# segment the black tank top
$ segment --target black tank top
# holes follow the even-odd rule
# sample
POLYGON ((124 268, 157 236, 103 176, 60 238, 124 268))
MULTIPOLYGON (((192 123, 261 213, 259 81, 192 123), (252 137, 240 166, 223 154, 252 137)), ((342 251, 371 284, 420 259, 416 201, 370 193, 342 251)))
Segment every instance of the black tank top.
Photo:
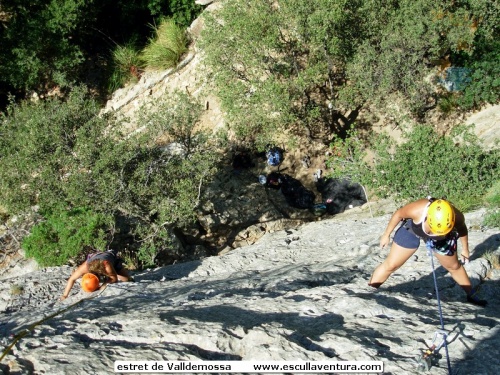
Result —
POLYGON ((112 264, 116 271, 119 271, 123 268, 121 259, 116 256, 113 250, 108 250, 108 251, 96 253, 92 254, 87 257, 87 263, 97 260, 107 261, 111 264, 112 264))
POLYGON ((407 219, 406 224, 408 229, 409 228, 411 232, 421 239, 425 241, 430 240, 428 239, 436 240, 440 240, 444 239, 448 236, 447 235, 437 236, 430 235, 424 232, 423 228, 422 227, 422 223, 416 224, 414 223, 412 219, 407 219))

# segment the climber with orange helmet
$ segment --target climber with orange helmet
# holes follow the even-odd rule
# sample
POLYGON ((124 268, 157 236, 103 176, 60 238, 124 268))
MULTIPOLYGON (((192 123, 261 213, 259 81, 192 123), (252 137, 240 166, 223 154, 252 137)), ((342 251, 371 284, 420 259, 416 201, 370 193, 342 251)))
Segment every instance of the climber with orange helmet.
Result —
POLYGON ((131 281, 132 279, 129 275, 127 269, 123 267, 121 258, 119 258, 114 250, 110 250, 103 252, 99 252, 88 255, 86 261, 81 264, 72 274, 68 280, 63 294, 59 300, 63 300, 67 298, 75 282, 81 277, 82 277, 81 287, 86 292, 92 292, 99 289, 100 285, 100 278, 104 279, 104 283, 115 283, 119 281, 131 281))
POLYGON ((469 262, 468 230, 465 221, 464 215, 449 202, 444 199, 427 198, 412 202, 395 211, 380 239, 381 248, 386 247, 390 241, 390 236, 394 229, 400 224, 395 233, 389 254, 385 260, 375 269, 368 285, 378 289, 383 283, 413 255, 418 248, 421 240, 425 242, 428 249, 432 250, 441 265, 450 273, 452 277, 467 294, 467 301, 484 307, 488 302, 479 299, 473 289, 469 278, 462 264, 469 262), (461 262, 459 262, 457 254, 457 243, 459 238, 461 243, 461 262))
POLYGON ((89 293, 91 293, 99 289, 100 285, 100 280, 98 276, 92 273, 87 273, 83 275, 81 282, 81 286, 83 291, 89 293))

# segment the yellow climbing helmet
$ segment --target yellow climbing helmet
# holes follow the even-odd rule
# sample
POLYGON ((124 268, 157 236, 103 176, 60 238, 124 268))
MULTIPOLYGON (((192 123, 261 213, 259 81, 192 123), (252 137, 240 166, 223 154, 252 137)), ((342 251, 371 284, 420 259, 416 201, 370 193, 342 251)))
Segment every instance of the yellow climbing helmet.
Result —
POLYGON ((455 223, 455 213, 450 203, 445 200, 441 199, 437 199, 430 204, 428 208, 427 215, 427 220, 426 220, 432 234, 441 235, 445 235, 451 231, 454 227, 455 223))

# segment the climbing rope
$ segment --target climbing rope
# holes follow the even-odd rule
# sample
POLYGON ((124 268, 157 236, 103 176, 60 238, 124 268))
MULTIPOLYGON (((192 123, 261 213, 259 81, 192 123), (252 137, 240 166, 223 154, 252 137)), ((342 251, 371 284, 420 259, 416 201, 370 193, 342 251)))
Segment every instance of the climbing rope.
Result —
MULTIPOLYGON (((366 189, 365 188, 363 185, 360 185, 362 188, 364 192, 367 202, 368 204, 369 202, 369 201, 366 189)), ((373 214, 372 212, 371 205, 368 205, 370 212, 372 218, 373 218, 373 214)))
POLYGON ((66 307, 53 313, 34 323, 33 323, 26 328, 19 332, 11 336, 13 340, 9 345, 5 347, 0 358, 0 363, 6 355, 7 355, 17 342, 35 329, 39 325, 51 319, 56 316, 61 314, 71 309, 86 300, 94 298, 102 294, 102 293, 106 288, 108 284, 104 284, 99 292, 89 297, 85 297, 66 307))
POLYGON ((432 249, 429 247, 427 247, 427 252, 430 257, 436 295, 439 314, 440 320, 441 330, 437 331, 434 337, 433 344, 431 347, 431 351, 428 356, 433 353, 437 351, 442 346, 444 346, 446 355, 448 371, 449 375, 452 375, 451 365, 448 351, 447 342, 447 336, 446 332, 444 328, 444 323, 438 288, 433 256, 432 249), (438 335, 442 335, 442 344, 435 346, 434 343, 438 335))

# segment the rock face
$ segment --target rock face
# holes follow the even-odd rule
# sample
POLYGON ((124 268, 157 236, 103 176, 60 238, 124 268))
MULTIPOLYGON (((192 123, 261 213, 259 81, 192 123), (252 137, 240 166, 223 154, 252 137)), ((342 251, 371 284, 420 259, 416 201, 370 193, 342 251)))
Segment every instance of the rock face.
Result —
POLYGON ((480 139, 485 149, 492 149, 498 147, 498 141, 500 138, 500 104, 495 105, 488 105, 480 111, 469 116, 466 121, 467 126, 474 124, 474 130, 476 134, 480 139))
MULTIPOLYGON (((383 260, 388 251, 378 247, 378 238, 389 218, 387 214, 373 218, 361 207, 327 220, 306 224, 298 228, 265 234, 256 244, 239 248, 221 256, 135 273, 135 282, 109 285, 100 295, 90 298, 75 286, 72 295, 62 303, 58 301, 71 270, 67 267, 46 269, 3 280, 0 289, 4 301, 3 312, 0 316, 0 338, 4 345, 12 344, 16 334, 27 334, 19 339, 0 364, 4 374, 112 374, 115 360, 298 360, 379 360, 384 362, 384 373, 410 374, 417 373, 415 359, 430 344, 440 325, 430 260, 423 247, 375 293, 366 286, 373 269, 383 260)), ((499 353, 499 274, 482 255, 488 252, 500 252, 500 234, 495 230, 481 229, 482 210, 465 215, 470 229, 469 241, 473 260, 466 267, 474 284, 482 284, 480 295, 490 301, 485 309, 465 303, 465 295, 446 272, 436 263, 436 274, 445 328, 448 333, 448 351, 452 370, 465 374, 496 374, 500 365, 499 353)), ((446 352, 442 347, 431 369, 432 374, 447 374, 446 352)))

